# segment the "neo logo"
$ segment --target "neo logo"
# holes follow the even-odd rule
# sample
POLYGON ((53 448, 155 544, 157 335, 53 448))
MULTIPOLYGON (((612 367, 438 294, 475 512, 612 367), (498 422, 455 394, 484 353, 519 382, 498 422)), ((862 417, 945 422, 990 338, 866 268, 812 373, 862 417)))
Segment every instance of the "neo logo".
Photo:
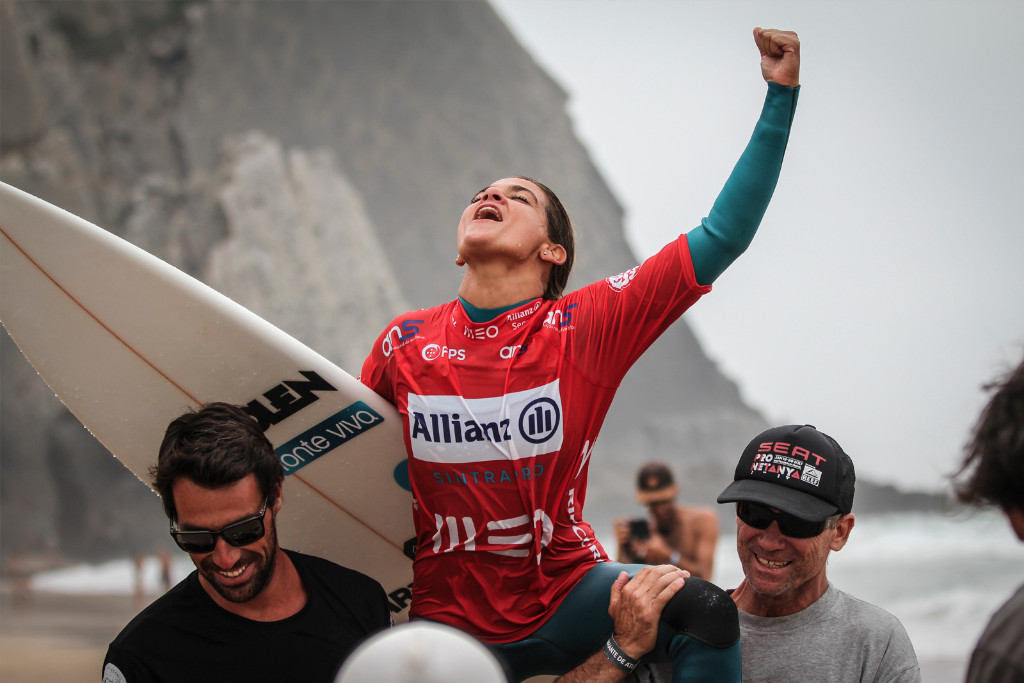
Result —
POLYGON ((559 309, 548 311, 545 321, 545 325, 553 326, 560 329, 566 327, 571 324, 573 314, 572 309, 577 307, 579 303, 574 303, 567 306, 564 311, 559 309))
POLYGON ((500 329, 495 325, 491 325, 485 328, 479 328, 475 329, 468 326, 464 326, 463 333, 467 338, 480 340, 492 339, 499 335, 500 329))

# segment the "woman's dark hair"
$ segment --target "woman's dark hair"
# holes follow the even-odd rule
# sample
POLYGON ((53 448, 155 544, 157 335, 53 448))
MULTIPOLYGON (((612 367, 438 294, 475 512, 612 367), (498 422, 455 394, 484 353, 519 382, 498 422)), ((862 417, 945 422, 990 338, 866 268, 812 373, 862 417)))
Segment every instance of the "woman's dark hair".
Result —
POLYGON ((524 176, 517 176, 521 179, 529 181, 542 190, 546 198, 546 217, 549 239, 563 247, 566 253, 566 260, 562 265, 553 265, 543 298, 552 300, 556 300, 560 298, 567 283, 574 263, 575 248, 573 228, 570 217, 557 196, 550 188, 534 179, 524 176))
POLYGON ((160 447, 157 465, 149 469, 154 488, 161 497, 165 512, 170 519, 177 519, 173 496, 173 485, 178 478, 186 478, 203 487, 218 488, 232 484, 251 474, 255 474, 262 496, 270 496, 284 478, 283 468, 271 445, 258 424, 242 407, 224 403, 215 402, 180 416, 169 424, 160 447))
POLYGON ((963 477, 962 481, 954 483, 954 490, 959 502, 981 506, 994 505, 1006 512, 1014 509, 1024 511, 1024 362, 1015 369, 996 381, 987 385, 984 389, 995 392, 981 413, 966 448, 966 455, 954 478, 963 477))

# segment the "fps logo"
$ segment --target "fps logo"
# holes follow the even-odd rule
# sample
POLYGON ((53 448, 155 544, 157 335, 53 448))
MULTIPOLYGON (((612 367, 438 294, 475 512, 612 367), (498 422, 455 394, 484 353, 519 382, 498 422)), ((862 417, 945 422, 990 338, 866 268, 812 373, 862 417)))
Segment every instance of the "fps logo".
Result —
POLYGON ((437 344, 432 343, 425 346, 421 353, 422 358, 427 361, 433 361, 443 357, 450 359, 462 360, 466 360, 466 351, 463 349, 456 349, 445 346, 443 347, 437 344))

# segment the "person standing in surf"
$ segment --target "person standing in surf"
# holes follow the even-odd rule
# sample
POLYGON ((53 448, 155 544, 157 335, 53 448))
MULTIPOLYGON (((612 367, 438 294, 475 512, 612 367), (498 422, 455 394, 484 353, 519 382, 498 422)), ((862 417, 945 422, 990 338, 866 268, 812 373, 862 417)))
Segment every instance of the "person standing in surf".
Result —
MULTIPOLYGON (((779 176, 799 92, 800 41, 794 32, 758 28, 753 31, 768 92, 753 135, 706 219, 635 268, 562 296, 574 258, 573 227, 561 202, 546 185, 525 177, 500 178, 475 194, 458 223, 456 263, 466 270, 455 302, 398 316, 378 338, 362 368, 361 381, 396 405, 404 421, 417 541, 411 615, 457 627, 492 645, 506 659, 516 681, 539 674, 561 674, 576 666, 625 675, 643 652, 617 640, 607 609, 609 590, 624 569, 633 575, 641 566, 612 563, 582 515, 590 456, 615 391, 631 364, 685 311, 710 289, 713 282, 748 246, 763 217, 779 176)), ((657 649, 673 659, 673 680, 720 682, 740 679, 739 631, 735 606, 718 586, 688 577, 665 609, 657 649)))

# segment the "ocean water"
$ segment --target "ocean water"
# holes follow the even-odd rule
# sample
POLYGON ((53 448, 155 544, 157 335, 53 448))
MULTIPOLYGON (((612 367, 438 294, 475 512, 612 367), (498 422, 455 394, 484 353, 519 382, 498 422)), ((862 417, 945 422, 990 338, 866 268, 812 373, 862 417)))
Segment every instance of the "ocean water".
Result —
MULTIPOLYGON (((154 555, 145 557, 138 572, 130 558, 115 560, 99 564, 81 564, 34 575, 30 582, 30 589, 69 594, 132 595, 138 589, 149 596, 161 592, 161 569, 159 559, 154 555)), ((195 568, 188 556, 179 552, 173 558, 170 571, 171 586, 183 579, 195 568)))
MULTIPOLYGON (((951 515, 927 514, 858 515, 848 546, 829 559, 828 576, 838 588, 889 611, 901 621, 913 641, 927 682, 962 681, 969 655, 988 618, 1024 580, 1024 543, 1019 543, 1002 514, 987 512, 951 515)), ((131 593, 136 587, 136 572, 130 560, 126 559, 98 565, 82 565, 37 575, 32 582, 33 589, 69 593, 131 593)), ((714 582, 724 587, 735 587, 742 578, 733 529, 724 530, 717 549, 714 582)), ((146 559, 139 577, 147 594, 159 591, 159 565, 155 557, 146 559)), ((181 554, 174 557, 172 580, 176 583, 194 568, 186 555, 181 554)), ((607 548, 615 548, 610 536, 600 538, 607 548)))

